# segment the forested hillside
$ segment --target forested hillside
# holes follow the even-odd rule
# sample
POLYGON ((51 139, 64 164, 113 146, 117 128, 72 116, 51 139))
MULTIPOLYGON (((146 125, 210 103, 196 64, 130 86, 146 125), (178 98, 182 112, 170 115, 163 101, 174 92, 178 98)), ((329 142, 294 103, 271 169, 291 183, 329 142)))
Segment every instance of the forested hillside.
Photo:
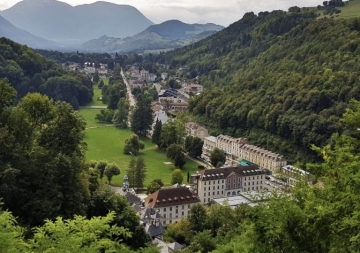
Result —
POLYGON ((188 70, 197 70, 200 75, 200 81, 208 90, 190 101, 189 110, 216 133, 226 133, 231 135, 248 137, 251 142, 285 154, 291 161, 318 160, 309 149, 311 144, 325 145, 332 133, 344 131, 339 119, 352 98, 360 99, 360 81, 358 72, 360 65, 360 19, 333 19, 326 18, 315 20, 315 13, 287 13, 282 11, 262 12, 258 16, 248 12, 243 18, 226 29, 203 41, 185 48, 167 53, 167 59, 172 67, 186 65, 188 70))
POLYGON ((65 70, 60 66, 36 53, 26 46, 21 45, 4 38, 0 38, 0 79, 7 78, 12 86, 16 89, 18 100, 30 92, 39 92, 47 95, 57 101, 61 100, 70 103, 76 110, 79 105, 83 105, 91 101, 93 92, 91 80, 78 72, 65 70))

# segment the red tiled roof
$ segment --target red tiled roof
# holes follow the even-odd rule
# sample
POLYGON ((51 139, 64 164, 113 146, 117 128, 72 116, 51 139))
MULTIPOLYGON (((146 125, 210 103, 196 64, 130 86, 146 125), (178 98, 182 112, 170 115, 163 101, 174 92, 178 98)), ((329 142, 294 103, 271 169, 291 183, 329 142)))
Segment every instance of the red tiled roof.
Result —
POLYGON ((154 208, 170 206, 187 204, 196 203, 200 202, 199 198, 191 192, 188 188, 184 187, 175 187, 173 188, 167 188, 161 189, 145 198, 145 203, 150 206, 154 208))

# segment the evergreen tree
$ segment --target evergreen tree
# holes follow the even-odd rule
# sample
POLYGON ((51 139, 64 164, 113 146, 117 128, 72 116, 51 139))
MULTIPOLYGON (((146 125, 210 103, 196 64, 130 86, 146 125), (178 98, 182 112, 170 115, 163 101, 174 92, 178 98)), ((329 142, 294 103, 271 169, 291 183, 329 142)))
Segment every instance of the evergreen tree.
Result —
POLYGON ((152 143, 156 144, 156 146, 157 144, 159 148, 160 147, 161 141, 162 124, 162 122, 157 119, 152 136, 152 143))
POLYGON ((145 98, 142 94, 137 97, 137 104, 132 116, 131 124, 131 128, 133 132, 134 132, 140 136, 145 137, 147 133, 148 130, 151 130, 151 128, 153 121, 153 113, 151 109, 151 101, 145 98))
POLYGON ((137 159, 135 169, 135 183, 136 187, 141 188, 145 187, 144 186, 144 182, 146 178, 146 171, 147 169, 143 157, 142 159, 141 157, 137 159))
POLYGON ((96 70, 93 77, 93 82, 94 84, 98 83, 100 79, 98 71, 96 70))
POLYGON ((127 128, 128 124, 129 107, 129 103, 128 102, 125 98, 121 98, 117 106, 117 109, 114 114, 113 121, 116 127, 121 128, 127 128))
POLYGON ((132 156, 130 161, 128 165, 129 170, 128 168, 127 173, 129 183, 129 187, 135 187, 135 175, 136 163, 136 159, 132 156))

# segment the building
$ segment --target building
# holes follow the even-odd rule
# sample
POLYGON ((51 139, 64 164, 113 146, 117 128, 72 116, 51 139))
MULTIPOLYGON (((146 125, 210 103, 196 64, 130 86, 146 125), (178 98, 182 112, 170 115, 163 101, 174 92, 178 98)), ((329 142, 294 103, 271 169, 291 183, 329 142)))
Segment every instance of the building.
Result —
POLYGON ((239 148, 240 148, 240 152, 239 156, 242 158, 247 160, 258 165, 259 165, 260 168, 264 168, 269 170, 275 173, 283 167, 287 165, 287 161, 283 158, 283 156, 253 145, 245 144, 241 144, 239 148))
POLYGON ((153 208, 150 207, 145 209, 140 212, 140 219, 144 227, 146 233, 148 233, 152 239, 155 239, 155 237, 160 238, 162 238, 162 234, 164 234, 165 230, 162 224, 162 216, 159 211, 153 208))
POLYGON ((191 92, 195 94, 203 92, 203 86, 199 84, 191 84, 189 85, 188 85, 182 89, 186 92, 189 93, 191 92))
POLYGON ((244 204, 248 205, 252 207, 257 206, 259 202, 263 202, 266 201, 273 196, 273 193, 268 191, 264 192, 251 191, 249 192, 243 192, 238 195, 234 196, 217 198, 212 199, 212 203, 221 204, 219 205, 224 205, 224 203, 228 204, 229 206, 233 208, 233 209, 242 204, 244 204))
POLYGON ((187 187, 179 186, 174 186, 176 187, 163 188, 148 196, 145 200, 145 208, 151 207, 157 209, 161 213, 164 226, 175 223, 179 221, 183 218, 187 217, 191 207, 195 204, 200 202, 199 198, 190 191, 187 187))
POLYGON ((292 185, 300 181, 304 181, 308 183, 308 184, 312 184, 312 180, 311 175, 310 173, 306 171, 295 167, 290 165, 287 165, 280 168, 280 173, 284 174, 284 175, 286 178, 286 182, 288 185, 292 185))
POLYGON ((186 110, 188 106, 188 103, 186 102, 174 102, 163 100, 161 103, 162 106, 164 110, 169 111, 176 111, 174 112, 182 111, 186 110))
POLYGON ((187 122, 186 124, 185 122, 186 135, 189 136, 197 137, 203 140, 208 136, 208 130, 205 128, 193 122, 187 122))
POLYGON ((205 140, 204 138, 203 157, 209 157, 214 148, 216 147, 217 148, 223 151, 226 156, 227 163, 232 164, 238 164, 240 160, 244 159, 259 166, 262 169, 266 169, 271 171, 274 173, 279 170, 283 167, 287 165, 287 161, 283 156, 253 145, 250 145, 246 138, 236 138, 229 136, 224 135, 220 135, 216 137, 210 136, 205 140), (213 143, 215 138, 216 139, 216 143, 214 147, 213 143))
POLYGON ((149 76, 149 80, 150 82, 154 82, 155 81, 157 77, 156 74, 152 73, 150 73, 149 76))
POLYGON ((149 72, 145 70, 141 70, 140 73, 141 79, 147 82, 151 81, 150 80, 150 77, 149 72))
POLYGON ((161 77, 163 80, 167 79, 168 75, 168 73, 164 73, 166 72, 162 73, 161 72, 161 77))
POLYGON ((227 197, 239 195, 246 191, 256 191, 264 189, 265 181, 265 171, 260 169, 256 166, 238 166, 234 167, 229 167, 203 170, 191 176, 194 191, 196 192, 202 204, 208 204, 215 198, 227 197))
POLYGON ((202 152, 202 158, 203 158, 208 161, 210 161, 210 157, 211 153, 216 147, 216 137, 212 136, 208 136, 204 138, 204 142, 202 152))

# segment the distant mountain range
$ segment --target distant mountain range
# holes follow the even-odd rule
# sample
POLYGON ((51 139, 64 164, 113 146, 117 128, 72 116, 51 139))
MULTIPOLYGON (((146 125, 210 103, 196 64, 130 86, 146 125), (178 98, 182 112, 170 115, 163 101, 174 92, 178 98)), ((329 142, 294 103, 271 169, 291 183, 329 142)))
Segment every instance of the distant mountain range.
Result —
POLYGON ((57 49, 59 48, 57 44, 55 42, 51 41, 35 36, 32 34, 28 32, 16 27, 13 25, 8 21, 2 17, 0 15, 0 37, 5 37, 10 39, 16 42, 27 45, 28 46, 33 48, 50 49, 57 49))
POLYGON ((1 15, 15 26, 25 30, 37 36, 63 44, 73 45, 80 44, 94 38, 97 38, 103 35, 122 38, 134 35, 144 30, 154 24, 134 7, 127 5, 119 5, 106 2, 96 2, 92 4, 79 5, 74 7, 68 4, 54 0, 23 0, 7 10, 0 12, 1 15))
POLYGON ((187 24, 177 20, 170 20, 157 25, 151 25, 144 31, 130 37, 123 38, 116 38, 105 36, 83 43, 81 50, 96 52, 130 52, 128 51, 142 52, 146 50, 157 50, 178 48, 196 42, 209 36, 225 28, 222 26, 209 23, 207 24, 187 24))

